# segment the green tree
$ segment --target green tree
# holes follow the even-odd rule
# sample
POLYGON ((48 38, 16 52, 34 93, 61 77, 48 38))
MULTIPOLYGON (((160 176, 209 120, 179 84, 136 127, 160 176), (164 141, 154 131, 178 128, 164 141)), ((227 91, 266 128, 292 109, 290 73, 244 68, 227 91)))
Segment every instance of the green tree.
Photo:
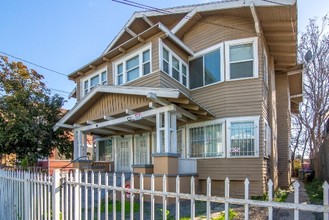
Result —
POLYGON ((72 144, 69 138, 69 134, 60 129, 54 132, 52 128, 60 120, 64 113, 61 109, 64 103, 64 99, 57 95, 51 96, 50 91, 42 81, 43 77, 34 70, 30 69, 21 62, 9 62, 7 57, 0 55, 0 148, 0 153, 8 154, 14 152, 19 160, 23 159, 28 160, 31 165, 39 158, 50 156, 53 148, 58 147, 59 151, 66 156, 70 156, 72 151, 72 144))

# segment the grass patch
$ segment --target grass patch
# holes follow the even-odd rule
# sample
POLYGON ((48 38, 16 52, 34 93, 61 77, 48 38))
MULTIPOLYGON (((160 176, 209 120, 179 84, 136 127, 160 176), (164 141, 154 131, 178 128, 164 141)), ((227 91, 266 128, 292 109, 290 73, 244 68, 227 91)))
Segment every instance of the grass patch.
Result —
MULTIPOLYGON (((275 191, 273 201, 278 202, 285 202, 285 201, 288 196, 289 192, 288 190, 284 190, 284 189, 279 188, 275 191)), ((268 193, 264 194, 260 196, 251 196, 251 199, 254 200, 268 201, 268 193)))
MULTIPOLYGON (((125 201, 124 209, 126 214, 128 213, 128 214, 130 213, 130 209, 131 205, 129 201, 125 201)), ((116 211, 121 213, 122 207, 121 201, 116 201, 116 211)), ((113 201, 109 201, 108 206, 108 212, 111 213, 113 212, 113 201)), ((134 202, 133 207, 134 212, 138 212, 140 207, 139 203, 135 203, 134 202)), ((105 212, 105 203, 106 202, 102 201, 101 206, 101 212, 105 212)))
MULTIPOLYGON (((232 220, 236 215, 237 217, 237 214, 234 210, 230 208, 229 211, 229 219, 232 220)), ((215 218, 212 218, 212 220, 225 220, 225 213, 224 211, 221 215, 215 218)))
POLYGON ((305 188, 308 195, 310 199, 311 203, 316 204, 322 204, 323 202, 323 189, 322 187, 323 183, 324 182, 318 179, 315 179, 311 182, 305 182, 305 188))

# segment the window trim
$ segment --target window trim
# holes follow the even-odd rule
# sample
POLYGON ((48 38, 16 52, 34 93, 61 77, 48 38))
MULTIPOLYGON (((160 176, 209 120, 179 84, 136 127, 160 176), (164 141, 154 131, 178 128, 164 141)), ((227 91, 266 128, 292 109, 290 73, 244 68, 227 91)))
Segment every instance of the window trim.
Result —
POLYGON ((268 61, 268 57, 265 47, 263 50, 263 55, 262 59, 263 63, 261 64, 263 64, 262 68, 263 76, 263 81, 264 81, 266 86, 268 87, 269 85, 269 71, 268 67, 269 69, 268 61))
POLYGON ((227 154, 227 158, 255 158, 259 157, 259 126, 260 116, 251 116, 249 117, 239 117, 227 118, 226 121, 226 138, 227 154), (230 127, 231 129, 231 124, 235 122, 253 122, 255 127, 254 135, 255 143, 255 154, 252 156, 231 156, 231 140, 230 135, 231 137, 231 132, 230 127))
POLYGON ((225 129, 225 119, 216 119, 211 121, 199 122, 195 123, 186 125, 186 135, 185 133, 186 138, 185 141, 186 139, 185 148, 186 146, 185 152, 186 158, 195 159, 205 159, 222 158, 226 158, 226 149, 225 142, 226 144, 225 129), (190 142, 187 140, 190 140, 190 134, 189 130, 192 128, 203 127, 211 125, 218 125, 216 124, 221 124, 222 126, 222 139, 223 155, 221 156, 203 157, 190 157, 190 142))
POLYGON ((272 129, 267 121, 268 120, 264 120, 263 137, 263 145, 264 156, 265 158, 269 158, 272 154, 272 129))
POLYGON ((251 38, 247 38, 229 41, 227 41, 223 44, 225 44, 225 60, 226 69, 225 67, 226 73, 226 81, 232 81, 241 80, 258 78, 259 76, 259 70, 258 61, 259 57, 258 48, 258 39, 257 37, 253 37, 251 38), (253 76, 251 77, 245 77, 233 79, 230 78, 230 46, 235 46, 240 45, 249 44, 252 43, 253 53, 253 76))
POLYGON ((104 82, 107 82, 104 85, 108 85, 108 75, 107 66, 106 66, 102 68, 90 75, 88 75, 81 79, 80 83, 81 85, 81 97, 84 97, 90 93, 92 89, 93 89, 99 85, 103 85, 102 76, 102 73, 105 72, 106 78, 106 80, 104 82), (97 74, 99 78, 99 82, 95 86, 91 88, 91 79, 97 76, 97 74), (87 82, 88 80, 88 88, 87 93, 85 93, 86 89, 85 88, 85 82, 87 82))
POLYGON ((183 60, 169 47, 160 39, 159 40, 159 69, 164 73, 169 76, 177 82, 181 84, 183 86, 187 88, 189 88, 189 65, 183 60), (173 64, 172 59, 173 61, 172 57, 173 57, 179 61, 179 81, 175 78, 173 77, 172 72, 173 64), (169 73, 165 72, 163 69, 163 59, 164 61, 163 54, 163 48, 164 48, 168 51, 169 59, 168 67, 169 73), (183 84, 183 64, 186 68, 186 85, 183 84))
POLYGON ((196 88, 190 89, 191 91, 197 89, 202 88, 220 83, 224 82, 226 80, 225 77, 225 71, 224 52, 224 42, 217 44, 205 49, 198 52, 190 59, 189 58, 189 62, 199 58, 202 57, 203 67, 203 82, 205 82, 205 75, 204 70, 205 58, 204 60, 205 55, 209 54, 219 49, 220 51, 220 73, 221 81, 219 81, 209 84, 201 86, 196 88))
POLYGON ((148 50, 150 51, 150 61, 149 59, 150 67, 150 71, 147 75, 151 74, 152 72, 152 46, 151 42, 150 42, 126 55, 112 62, 113 68, 112 66, 113 72, 113 79, 114 85, 119 86, 121 86, 134 81, 144 76, 143 71, 143 65, 148 62, 143 62, 143 53, 148 50), (138 60, 139 76, 135 79, 128 81, 127 80, 127 75, 126 62, 138 55, 138 60), (122 84, 118 85, 118 75, 117 68, 121 63, 122 65, 122 70, 123 80, 122 84))

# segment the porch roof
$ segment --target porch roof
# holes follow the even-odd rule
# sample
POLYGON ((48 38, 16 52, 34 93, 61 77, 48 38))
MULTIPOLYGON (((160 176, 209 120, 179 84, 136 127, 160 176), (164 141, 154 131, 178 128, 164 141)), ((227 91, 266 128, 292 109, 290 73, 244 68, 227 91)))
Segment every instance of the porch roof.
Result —
MULTIPOLYGON (((112 128, 107 126, 114 126, 116 130, 128 133, 133 133, 134 128, 138 128, 144 130, 150 130, 150 125, 154 125, 155 121, 155 113, 163 111, 168 111, 166 110, 177 112, 180 121, 185 122, 189 120, 195 121, 196 120, 214 118, 214 115, 203 107, 198 103, 183 93, 179 89, 161 88, 138 87, 120 86, 106 86, 100 85, 95 88, 85 97, 79 102, 55 125, 53 129, 56 130, 59 128, 74 129, 88 126, 97 132, 98 128, 103 126, 110 130, 112 128), (134 109, 129 109, 125 102, 123 104, 123 108, 116 112, 110 115, 105 115, 95 121, 89 120, 82 124, 76 124, 77 119, 89 109, 105 94, 118 94, 136 97, 136 96, 140 96, 149 100, 147 103, 143 102, 134 109), (139 116, 145 117, 138 123, 141 125, 137 126, 128 120, 125 120, 129 117, 136 119, 136 113, 138 118, 139 116)), ((109 132, 110 134, 114 132, 109 132)))

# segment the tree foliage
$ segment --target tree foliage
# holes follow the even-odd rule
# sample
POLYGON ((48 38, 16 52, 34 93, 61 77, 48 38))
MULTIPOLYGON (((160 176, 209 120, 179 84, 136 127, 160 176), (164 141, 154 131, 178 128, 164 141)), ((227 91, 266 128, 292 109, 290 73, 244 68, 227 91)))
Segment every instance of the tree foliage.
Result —
POLYGON ((54 132, 52 128, 59 120, 63 115, 61 108, 64 103, 64 99, 57 95, 51 96, 50 92, 42 81, 44 77, 33 70, 28 68, 21 62, 9 62, 7 57, 0 55, 0 148, 0 153, 6 154, 15 153, 18 159, 29 158, 30 161, 34 161, 39 158, 50 156, 53 148, 58 147, 60 152, 68 156, 72 150, 72 144, 69 139, 69 135, 62 130, 54 132))
POLYGON ((299 62, 304 63, 303 86, 303 102, 300 106, 300 110, 299 114, 293 116, 292 120, 293 122, 292 127, 296 129, 293 135, 292 143, 293 153, 297 150, 302 153, 302 162, 304 157, 305 152, 309 152, 309 155, 312 159, 318 151, 322 140, 322 134, 324 122, 329 111, 329 20, 326 15, 322 20, 322 22, 319 26, 316 19, 310 19, 309 23, 306 28, 306 32, 301 34, 300 43, 298 49, 299 62), (313 56, 308 59, 305 59, 305 55, 309 50, 313 56))

